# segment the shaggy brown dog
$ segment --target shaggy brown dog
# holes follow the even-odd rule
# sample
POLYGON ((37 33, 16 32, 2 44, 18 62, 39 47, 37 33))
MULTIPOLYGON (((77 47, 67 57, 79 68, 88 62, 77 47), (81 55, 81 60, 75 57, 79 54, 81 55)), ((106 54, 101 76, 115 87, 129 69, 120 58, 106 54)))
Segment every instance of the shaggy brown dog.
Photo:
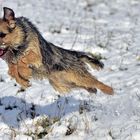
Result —
POLYGON ((30 78, 34 78, 39 79, 47 78, 56 91, 58 91, 61 93, 69 92, 72 88, 83 88, 90 92, 96 92, 96 88, 99 89, 105 93, 109 94, 113 94, 113 89, 99 81, 93 76, 88 72, 86 64, 90 64, 94 68, 98 70, 103 68, 103 63, 94 57, 90 55, 83 52, 79 52, 65 49, 58 47, 47 41, 42 37, 40 33, 37 29, 28 19, 24 17, 20 17, 16 18, 13 10, 9 8, 4 7, 4 15, 2 19, 0 19, 0 56, 7 62, 9 69, 9 74, 20 84, 23 89, 25 89, 30 86, 29 81, 30 78))

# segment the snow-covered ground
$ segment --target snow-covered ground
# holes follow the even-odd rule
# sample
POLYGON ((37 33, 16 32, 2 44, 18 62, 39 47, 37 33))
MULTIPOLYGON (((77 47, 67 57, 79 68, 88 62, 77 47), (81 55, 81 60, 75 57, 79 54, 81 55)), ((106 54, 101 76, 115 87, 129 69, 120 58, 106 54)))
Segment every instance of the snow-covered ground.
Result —
POLYGON ((108 96, 98 91, 97 95, 90 94, 84 90, 75 90, 68 94, 67 95, 59 96, 50 85, 47 80, 39 81, 31 80, 32 84, 32 87, 28 88, 25 92, 17 93, 19 86, 15 84, 15 81, 10 79, 7 73, 7 64, 2 60, 0 60, 0 140, 29 140, 38 139, 61 140, 133 140, 140 140, 140 1, 138 0, 38 0, 0 0, 1 7, 7 6, 8 7, 13 8, 17 16, 24 16, 29 18, 39 29, 45 38, 55 44, 65 48, 79 50, 99 54, 105 59, 102 59, 106 67, 101 71, 90 71, 102 81, 114 88, 115 92, 115 96, 108 96))

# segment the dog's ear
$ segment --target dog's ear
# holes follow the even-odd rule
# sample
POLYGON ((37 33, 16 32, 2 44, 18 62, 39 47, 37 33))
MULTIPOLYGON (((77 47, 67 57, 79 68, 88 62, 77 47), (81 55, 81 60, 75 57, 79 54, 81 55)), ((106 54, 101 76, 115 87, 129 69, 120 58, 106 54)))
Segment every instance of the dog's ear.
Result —
POLYGON ((13 10, 9 8, 5 7, 3 8, 4 14, 3 19, 4 21, 5 19, 6 23, 7 21, 10 27, 11 28, 15 28, 16 24, 15 26, 15 14, 13 10))

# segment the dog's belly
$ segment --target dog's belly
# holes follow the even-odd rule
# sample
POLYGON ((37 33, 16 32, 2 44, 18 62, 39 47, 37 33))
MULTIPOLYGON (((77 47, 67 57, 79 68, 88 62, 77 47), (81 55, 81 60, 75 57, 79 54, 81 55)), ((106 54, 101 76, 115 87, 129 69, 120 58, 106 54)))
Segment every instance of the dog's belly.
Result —
POLYGON ((44 66, 43 65, 37 68, 37 67, 30 65, 29 67, 32 71, 32 78, 35 79, 44 79, 48 78, 48 73, 44 66))

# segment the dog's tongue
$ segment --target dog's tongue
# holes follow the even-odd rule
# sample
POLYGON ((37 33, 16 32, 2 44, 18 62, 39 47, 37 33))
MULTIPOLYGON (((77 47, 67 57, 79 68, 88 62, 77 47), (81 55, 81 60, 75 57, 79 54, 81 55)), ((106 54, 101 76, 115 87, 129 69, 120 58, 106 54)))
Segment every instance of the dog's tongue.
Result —
POLYGON ((4 54, 4 50, 2 49, 0 49, 0 56, 2 56, 4 54))

